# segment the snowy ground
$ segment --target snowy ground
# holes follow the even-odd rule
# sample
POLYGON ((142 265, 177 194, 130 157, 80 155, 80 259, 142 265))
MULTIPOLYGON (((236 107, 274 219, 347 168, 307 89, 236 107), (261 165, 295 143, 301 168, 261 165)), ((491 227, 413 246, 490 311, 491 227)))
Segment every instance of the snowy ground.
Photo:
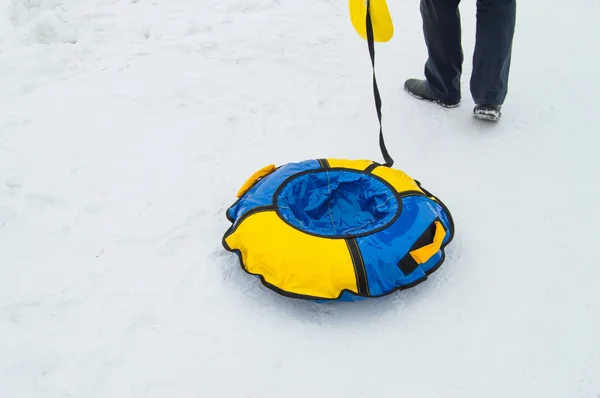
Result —
POLYGON ((598 104, 600 49, 600 3, 596 0, 576 0, 550 6, 543 0, 520 1, 509 97, 501 123, 493 126, 472 120, 468 81, 474 33, 475 1, 463 1, 465 67, 463 107, 446 111, 410 98, 401 89, 405 77, 421 77, 425 56, 418 1, 389 2, 397 33, 391 42, 377 46, 377 72, 383 99, 386 141, 397 165, 447 202, 458 228, 445 264, 426 284, 384 299, 362 303, 319 305, 281 298, 241 271, 236 258, 221 248, 221 237, 228 226, 224 212, 247 177, 261 166, 320 157, 366 158, 380 161, 367 46, 352 30, 344 0, 231 0, 219 3, 200 0, 0 0, 0 398, 108 397, 319 397, 598 398, 600 394, 600 265, 597 252, 600 217, 598 104))

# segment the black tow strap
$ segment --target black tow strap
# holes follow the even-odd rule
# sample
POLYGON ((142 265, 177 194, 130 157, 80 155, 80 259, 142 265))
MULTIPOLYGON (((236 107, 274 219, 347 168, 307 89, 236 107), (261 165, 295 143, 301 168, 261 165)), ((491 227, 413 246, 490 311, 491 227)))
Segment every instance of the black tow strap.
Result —
POLYGON ((379 91, 376 80, 375 71, 375 60, 374 37, 373 29, 370 12, 370 0, 367 0, 366 26, 368 46, 373 68, 373 82, 375 101, 380 128, 379 141, 382 154, 385 161, 385 166, 391 167, 394 163, 394 161, 389 154, 385 145, 382 128, 381 100, 379 91))

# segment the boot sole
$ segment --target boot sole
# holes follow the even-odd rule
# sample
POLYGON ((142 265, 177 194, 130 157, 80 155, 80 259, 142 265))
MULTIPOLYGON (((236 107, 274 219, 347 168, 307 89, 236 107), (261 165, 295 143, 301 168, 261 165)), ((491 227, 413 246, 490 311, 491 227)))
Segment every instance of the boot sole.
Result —
POLYGON ((473 116, 477 119, 487 121, 491 121, 496 122, 500 120, 501 116, 502 115, 495 113, 491 113, 481 112, 479 113, 473 113, 475 114, 473 116))
POLYGON ((418 95, 412 92, 405 86, 404 85, 404 90, 411 96, 417 99, 428 102, 436 104, 445 108, 455 108, 459 106, 460 106, 461 102, 459 101, 458 103, 454 104, 447 103, 436 99, 426 98, 418 95))

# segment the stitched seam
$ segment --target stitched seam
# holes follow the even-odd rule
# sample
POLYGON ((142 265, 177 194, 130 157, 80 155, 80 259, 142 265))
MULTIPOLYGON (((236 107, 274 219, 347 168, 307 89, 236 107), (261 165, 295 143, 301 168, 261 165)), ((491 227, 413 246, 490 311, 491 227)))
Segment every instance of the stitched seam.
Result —
MULTIPOLYGON (((329 199, 327 203, 328 205, 328 210, 332 224, 333 230, 334 230, 334 234, 337 235, 337 231, 334 223, 333 218, 330 207, 330 203, 329 199)), ((328 184, 329 198, 331 198, 331 189, 330 182, 329 171, 326 171, 327 178, 328 180, 328 184)))
POLYGON ((296 218, 291 208, 290 207, 280 206, 278 207, 281 209, 285 209, 290 210, 290 213, 291 215, 302 227, 307 228, 305 224, 300 220, 296 218))
POLYGON ((390 197, 382 204, 376 207, 377 209, 384 206, 385 205, 396 196, 392 196, 390 197))

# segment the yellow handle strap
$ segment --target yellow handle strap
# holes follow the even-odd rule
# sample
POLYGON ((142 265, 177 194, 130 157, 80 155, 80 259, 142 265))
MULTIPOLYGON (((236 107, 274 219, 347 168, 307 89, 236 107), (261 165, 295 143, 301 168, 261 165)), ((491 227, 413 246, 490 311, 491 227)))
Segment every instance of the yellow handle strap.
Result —
POLYGON ((270 164, 255 172, 244 184, 240 189, 237 194, 237 198, 241 198, 258 180, 273 172, 276 168, 275 164, 270 164))
POLYGON ((443 226, 439 220, 435 220, 435 228, 436 228, 433 241, 431 244, 422 247, 418 249, 411 252, 410 253, 414 260, 419 264, 424 264, 440 250, 445 237, 446 237, 446 232, 443 226))

